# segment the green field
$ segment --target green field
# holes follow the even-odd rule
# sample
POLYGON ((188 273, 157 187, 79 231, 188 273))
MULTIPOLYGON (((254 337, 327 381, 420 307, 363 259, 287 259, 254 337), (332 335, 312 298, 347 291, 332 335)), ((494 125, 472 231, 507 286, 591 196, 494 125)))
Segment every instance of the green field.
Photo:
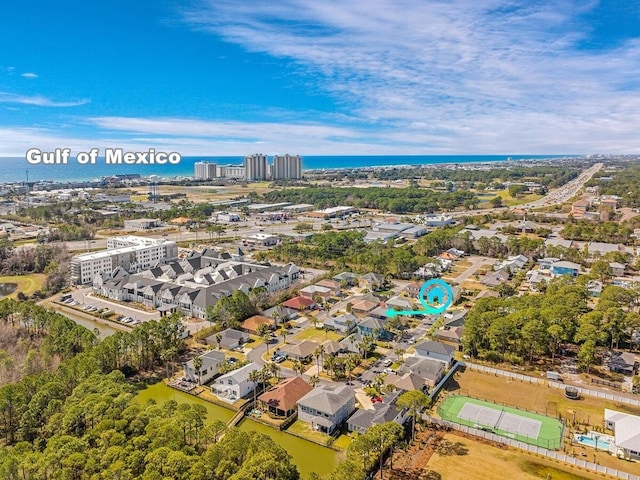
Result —
POLYGON ((486 401, 464 396, 453 395, 446 398, 442 403, 438 411, 441 418, 456 423, 474 428, 480 427, 488 427, 488 429, 497 435, 515 439, 530 444, 549 449, 561 449, 563 430, 563 425, 559 420, 539 414, 525 411, 510 407, 496 404, 486 401), (495 425, 483 425, 477 422, 458 417, 460 412, 467 403, 494 410, 502 413, 507 413, 528 419, 539 421, 541 423, 539 432, 536 438, 529 437, 512 433, 498 428, 493 428, 495 425))

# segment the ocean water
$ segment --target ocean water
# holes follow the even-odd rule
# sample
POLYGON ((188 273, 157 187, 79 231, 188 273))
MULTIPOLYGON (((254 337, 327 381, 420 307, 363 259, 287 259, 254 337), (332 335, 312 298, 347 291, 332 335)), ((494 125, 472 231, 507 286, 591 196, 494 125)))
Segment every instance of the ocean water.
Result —
MULTIPOLYGON (((142 176, 156 175, 164 178, 187 177, 194 176, 194 162, 205 161, 222 165, 232 164, 239 165, 243 164, 244 157, 217 157, 213 156, 183 157, 178 165, 106 165, 103 158, 98 158, 96 165, 80 165, 72 155, 67 165, 30 165, 24 157, 8 157, 0 158, 0 183, 23 182, 28 178, 29 182, 38 181, 48 181, 90 180, 110 175, 138 173, 142 176)), ((577 155, 461 155, 439 156, 428 155, 366 156, 302 156, 302 170, 375 167, 382 166, 421 165, 463 163, 501 162, 509 160, 528 160, 575 157, 577 155)))

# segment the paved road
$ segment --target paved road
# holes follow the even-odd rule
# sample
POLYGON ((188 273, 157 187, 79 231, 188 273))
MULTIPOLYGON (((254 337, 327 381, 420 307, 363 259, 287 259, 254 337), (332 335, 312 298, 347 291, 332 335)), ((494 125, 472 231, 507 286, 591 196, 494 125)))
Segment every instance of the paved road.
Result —
POLYGON ((463 260, 472 262, 472 265, 468 267, 465 271, 453 279, 457 284, 460 284, 466 280, 471 276, 476 273, 479 268, 483 265, 487 264, 492 265, 495 261, 495 259, 485 257, 471 256, 466 258, 463 260))

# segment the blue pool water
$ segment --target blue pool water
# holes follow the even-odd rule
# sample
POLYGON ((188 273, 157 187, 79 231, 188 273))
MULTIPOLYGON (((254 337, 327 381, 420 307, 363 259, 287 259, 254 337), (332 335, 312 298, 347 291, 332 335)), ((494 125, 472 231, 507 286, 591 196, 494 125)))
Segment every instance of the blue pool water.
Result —
POLYGON ((597 439, 597 445, 595 438, 585 435, 579 435, 576 440, 580 443, 588 446, 594 448, 597 446, 598 449, 607 450, 609 449, 610 445, 605 439, 601 438, 597 439))

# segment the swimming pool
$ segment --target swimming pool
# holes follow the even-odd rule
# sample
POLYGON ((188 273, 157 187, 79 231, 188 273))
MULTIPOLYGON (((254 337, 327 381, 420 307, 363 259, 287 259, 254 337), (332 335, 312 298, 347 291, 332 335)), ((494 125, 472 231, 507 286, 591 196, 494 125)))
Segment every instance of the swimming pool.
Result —
POLYGON ((608 435, 599 434, 595 432, 589 432, 588 435, 577 434, 574 439, 579 443, 593 448, 597 448, 601 450, 609 450, 611 443, 611 437, 608 435))

